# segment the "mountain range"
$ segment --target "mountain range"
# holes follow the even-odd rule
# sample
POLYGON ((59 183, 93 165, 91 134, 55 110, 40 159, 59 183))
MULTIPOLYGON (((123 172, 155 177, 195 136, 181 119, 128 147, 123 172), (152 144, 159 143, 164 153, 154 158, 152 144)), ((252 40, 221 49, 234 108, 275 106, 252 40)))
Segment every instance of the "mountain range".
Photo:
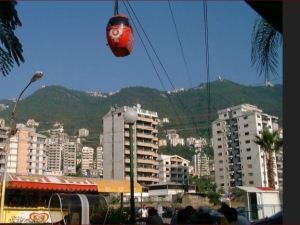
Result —
MULTIPOLYGON (((160 136, 164 136, 164 130, 169 129, 176 129, 181 136, 186 137, 192 135, 194 136, 207 135, 207 129, 211 122, 217 118, 217 111, 225 108, 240 104, 246 103, 258 106, 266 113, 279 117, 279 123, 282 124, 282 85, 276 85, 272 87, 256 86, 247 86, 235 83, 228 80, 218 80, 210 83, 210 101, 208 101, 208 96, 207 86, 203 84, 191 89, 169 92, 161 91, 156 89, 143 87, 134 87, 124 88, 117 92, 110 94, 106 94, 94 96, 87 92, 75 90, 71 90, 61 86, 48 86, 40 89, 19 102, 16 113, 16 121, 24 123, 29 119, 34 119, 40 124, 37 130, 41 132, 48 130, 56 122, 62 123, 67 133, 71 135, 75 135, 79 128, 86 128, 90 130, 90 135, 88 139, 91 145, 98 145, 99 141, 99 135, 102 131, 102 118, 109 110, 113 106, 123 106, 125 105, 132 106, 140 103, 144 110, 157 111, 160 119, 167 117, 171 122, 160 127, 160 136), (210 116, 208 116, 208 107, 210 110, 210 116)), ((14 102, 7 100, 0 100, 0 103, 9 107, 2 107, 0 114, 0 118, 9 118, 14 102)))

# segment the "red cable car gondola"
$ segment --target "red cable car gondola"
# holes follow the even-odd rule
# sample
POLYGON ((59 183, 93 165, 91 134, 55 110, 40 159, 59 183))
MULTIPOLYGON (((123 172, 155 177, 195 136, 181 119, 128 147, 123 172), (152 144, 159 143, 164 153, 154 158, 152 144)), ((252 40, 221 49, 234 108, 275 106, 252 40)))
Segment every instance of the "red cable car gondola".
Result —
POLYGON ((110 47, 114 55, 118 57, 123 57, 128 55, 131 53, 133 46, 133 33, 132 28, 127 17, 125 15, 119 14, 115 14, 109 21, 107 25, 106 32, 107 40, 110 47))

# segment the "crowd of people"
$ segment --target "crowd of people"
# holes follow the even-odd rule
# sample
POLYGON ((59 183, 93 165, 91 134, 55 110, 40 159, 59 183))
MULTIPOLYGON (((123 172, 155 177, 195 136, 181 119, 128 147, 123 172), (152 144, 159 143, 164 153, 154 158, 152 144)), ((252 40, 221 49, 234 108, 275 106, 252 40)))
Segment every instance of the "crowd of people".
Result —
MULTIPOLYGON (((236 209, 231 207, 224 203, 222 203, 221 207, 217 210, 211 210, 206 207, 201 207, 197 209, 191 206, 188 206, 182 209, 176 211, 171 219, 171 225, 180 224, 214 224, 235 225, 239 225, 250 224, 246 217, 239 215, 236 209)), ((153 207, 148 208, 144 205, 140 210, 139 214, 140 213, 142 224, 165 224, 162 217, 162 213, 163 211, 160 203, 157 209, 153 207)))

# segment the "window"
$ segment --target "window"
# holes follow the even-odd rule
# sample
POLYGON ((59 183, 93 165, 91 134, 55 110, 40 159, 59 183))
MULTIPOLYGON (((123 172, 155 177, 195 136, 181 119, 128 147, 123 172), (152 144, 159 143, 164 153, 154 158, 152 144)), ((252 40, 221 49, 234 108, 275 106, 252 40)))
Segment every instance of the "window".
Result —
POLYGON ((258 123, 258 126, 261 126, 261 123, 258 123))
POLYGON ((224 176, 220 176, 220 179, 224 179, 224 176))
POLYGON ((221 186, 224 186, 224 183, 221 183, 221 186))
POLYGON ((218 156, 222 156, 222 153, 218 153, 218 156))
POLYGON ((223 133, 219 130, 218 129, 217 134, 223 133))
POLYGON ((248 124, 244 124, 244 128, 248 127, 248 124))
POLYGON ((233 113, 235 116, 236 112, 236 111, 234 111, 233 113))
POLYGON ((223 162, 223 160, 219 160, 219 163, 222 164, 223 162))
POLYGON ((253 181, 249 181, 249 184, 254 184, 254 182, 253 181))
POLYGON ((223 171, 223 168, 219 168, 219 171, 223 171))
POLYGON ((251 148, 247 148, 246 150, 247 152, 251 151, 251 148))
POLYGON ((246 144, 251 142, 249 141, 251 140, 246 140, 245 142, 246 144))
POLYGON ((118 117, 120 117, 122 113, 118 113, 118 117))
POLYGON ((218 138, 218 141, 221 141, 221 138, 218 138))
POLYGON ((220 126, 220 123, 217 123, 217 126, 220 126))
POLYGON ((222 148, 222 145, 219 145, 218 148, 222 148))
POLYGON ((251 160, 251 156, 247 156, 247 160, 251 160))
POLYGON ((257 115, 257 118, 261 118, 260 115, 257 115))
POLYGON ((166 162, 166 165, 170 164, 168 163, 170 162, 166 162))
POLYGON ((245 136, 248 136, 249 134, 249 132, 245 132, 245 136))
POLYGON ((247 164, 248 168, 252 168, 252 164, 248 164, 248 166, 247 164))
POLYGON ((224 117, 227 117, 227 114, 225 112, 224 117))
POLYGON ((253 176, 253 173, 248 173, 249 176, 253 176))
POLYGON ((244 120, 248 119, 248 116, 244 116, 244 120))

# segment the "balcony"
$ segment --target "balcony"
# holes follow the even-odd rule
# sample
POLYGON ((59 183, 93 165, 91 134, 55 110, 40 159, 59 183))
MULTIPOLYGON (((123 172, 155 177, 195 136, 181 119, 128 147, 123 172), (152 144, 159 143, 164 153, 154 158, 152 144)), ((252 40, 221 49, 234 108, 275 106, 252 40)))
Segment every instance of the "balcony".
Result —
MULTIPOLYGON (((137 150, 137 153, 138 155, 147 155, 147 156, 154 156, 154 157, 157 157, 158 156, 158 153, 149 150, 149 151, 145 151, 145 150, 137 150)), ((130 154, 128 150, 125 150, 125 153, 127 153, 126 151, 128 151, 128 154, 130 154)))
POLYGON ((146 134, 137 132, 136 135, 139 139, 140 138, 151 139, 151 140, 155 137, 151 134, 146 134))
POLYGON ((138 167, 137 170, 139 172, 146 172, 155 173, 159 173, 159 170, 158 169, 148 168, 138 167))
POLYGON ((137 146, 142 146, 149 147, 153 148, 153 143, 151 142, 142 142, 138 141, 137 144, 137 146))
POLYGON ((136 128, 139 129, 153 131, 154 130, 152 126, 138 125, 136 125, 136 128))
POLYGON ((149 159, 139 159, 138 157, 137 162, 137 163, 141 163, 155 165, 159 165, 159 162, 157 160, 149 159))
POLYGON ((152 123, 153 121, 153 119, 152 118, 148 118, 140 116, 138 116, 138 121, 142 121, 152 123))
POLYGON ((138 182, 142 181, 157 182, 158 183, 159 182, 159 178, 158 177, 144 176, 137 176, 137 180, 138 182))

